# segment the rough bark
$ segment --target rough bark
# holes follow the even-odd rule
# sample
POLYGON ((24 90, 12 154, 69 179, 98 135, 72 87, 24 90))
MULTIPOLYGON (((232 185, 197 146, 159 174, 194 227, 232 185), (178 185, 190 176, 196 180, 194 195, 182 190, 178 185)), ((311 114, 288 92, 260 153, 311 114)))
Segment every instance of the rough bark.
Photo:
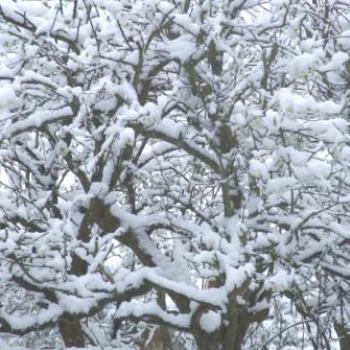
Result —
POLYGON ((204 336, 203 334, 198 334, 200 335, 196 336, 196 342, 199 350, 219 350, 223 349, 223 345, 220 343, 218 341, 216 337, 212 337, 208 335, 204 336))
POLYGON ((338 323, 334 323, 334 328, 337 334, 339 341, 340 350, 349 350, 350 348, 350 335, 345 328, 345 327, 338 323))
MULTIPOLYGON (((58 323, 60 333, 64 343, 66 347, 72 347, 81 348, 85 346, 84 334, 81 325, 80 319, 76 316, 68 314, 63 314, 58 323)), ((71 269, 71 273, 77 276, 82 276, 86 274, 87 270, 87 263, 77 255, 74 254, 71 269)), ((79 232, 79 239, 84 242, 88 242, 90 238, 89 221, 88 215, 85 215, 80 227, 79 232)))
POLYGON ((80 321, 77 317, 71 316, 73 315, 64 314, 60 319, 58 323, 60 333, 62 337, 65 347, 74 347, 81 348, 85 346, 85 344, 82 327, 81 326, 80 321))

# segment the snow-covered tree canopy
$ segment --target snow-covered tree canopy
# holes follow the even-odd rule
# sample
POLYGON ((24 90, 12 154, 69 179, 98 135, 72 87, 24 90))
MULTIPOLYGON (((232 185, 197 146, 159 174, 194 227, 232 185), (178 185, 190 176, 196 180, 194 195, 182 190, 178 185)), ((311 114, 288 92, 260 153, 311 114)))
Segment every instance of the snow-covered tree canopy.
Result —
POLYGON ((346 0, 52 0, 48 1, 0 0, 0 297, 0 348, 3 342, 35 348, 90 347, 101 349, 174 349, 227 350, 350 348, 350 229, 350 135, 349 131, 350 33, 350 2, 346 0))

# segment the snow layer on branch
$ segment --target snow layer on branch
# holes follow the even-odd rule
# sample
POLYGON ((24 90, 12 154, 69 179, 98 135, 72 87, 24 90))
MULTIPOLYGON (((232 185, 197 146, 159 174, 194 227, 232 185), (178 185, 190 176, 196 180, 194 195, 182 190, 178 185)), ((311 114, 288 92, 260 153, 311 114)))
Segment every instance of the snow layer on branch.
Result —
MULTIPOLYGON (((7 344, 6 343, 6 342, 0 339, 0 346, 1 350, 28 350, 23 347, 17 346, 11 346, 7 344)), ((79 350, 81 350, 80 348, 79 350)))
POLYGON ((61 316, 64 310, 58 305, 54 304, 50 304, 46 310, 43 310, 35 316, 30 316, 26 315, 18 316, 9 315, 2 310, 0 310, 0 317, 4 319, 14 330, 19 330, 26 329, 31 327, 40 326, 46 323, 56 320, 60 316, 61 316))
POLYGON ((184 36, 184 35, 176 39, 170 40, 164 43, 158 45, 157 49, 159 50, 163 50, 167 51, 170 57, 175 59, 179 59, 182 63, 189 59, 190 56, 195 52, 196 48, 196 46, 193 40, 192 36, 184 36))
POLYGON ((90 297, 91 298, 84 298, 78 297, 71 295, 67 295, 61 294, 59 297, 59 304, 62 309, 70 314, 88 314, 91 309, 91 308, 95 306, 97 302, 95 297, 92 293, 90 297))
POLYGON ((342 49, 342 50, 346 51, 350 49, 350 30, 346 30, 342 32, 338 39, 338 43, 342 49))
POLYGON ((145 317, 147 318, 147 316, 151 318, 154 317, 162 319, 167 323, 184 329, 188 328, 190 324, 191 318, 191 314, 178 314, 168 313, 162 309, 159 305, 153 302, 145 304, 135 301, 129 302, 123 302, 119 307, 116 313, 116 317, 124 318, 134 316, 138 318, 145 317))
POLYGON ((50 111, 39 111, 30 115, 27 119, 19 121, 9 125, 3 130, 2 134, 2 138, 10 138, 17 134, 31 129, 40 127, 44 124, 50 122, 54 122, 62 119, 63 118, 69 117, 73 114, 70 107, 64 107, 59 109, 50 111))
POLYGON ((38 16, 43 16, 47 15, 48 9, 48 7, 40 0, 31 0, 29 1, 23 1, 19 3, 18 2, 19 9, 20 9, 28 14, 38 16))
POLYGON ((316 69, 324 55, 323 49, 319 49, 312 53, 304 53, 294 58, 289 62, 288 63, 288 69, 290 74, 293 79, 297 78, 302 75, 308 72, 308 70, 312 69, 316 69))
POLYGON ((268 171, 268 169, 265 164, 255 159, 252 159, 250 162, 250 166, 249 170, 250 174, 254 176, 254 177, 261 178, 265 180, 269 178, 268 171))
MULTIPOLYGON (((13 86, 7 85, 9 86, 0 86, 0 109, 5 108, 12 108, 19 107, 21 103, 21 99, 16 95, 16 92, 13 86)), ((0 74, 1 76, 1 71, 0 74)))
POLYGON ((323 66, 322 67, 322 71, 335 70, 343 70, 344 68, 344 64, 349 61, 349 56, 347 53, 343 52, 336 52, 332 57, 330 62, 329 62, 323 66))
POLYGON ((279 90, 277 97, 278 100, 283 112, 287 114, 291 114, 293 113, 300 114, 304 113, 328 115, 337 114, 342 110, 343 106, 332 101, 316 101, 313 97, 309 96, 302 96, 293 92, 286 88, 284 88, 279 90))
POLYGON ((272 276, 267 279, 265 283, 266 283, 266 286, 276 292, 280 292, 288 289, 293 281, 294 275, 290 273, 289 273, 283 269, 278 269, 276 273, 272 276))

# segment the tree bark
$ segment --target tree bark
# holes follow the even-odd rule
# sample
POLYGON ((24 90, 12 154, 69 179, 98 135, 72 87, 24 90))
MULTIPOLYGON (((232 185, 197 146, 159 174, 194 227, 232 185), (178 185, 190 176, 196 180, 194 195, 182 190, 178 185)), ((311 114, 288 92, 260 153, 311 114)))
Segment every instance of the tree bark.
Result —
MULTIPOLYGON (((84 334, 81 325, 81 321, 77 316, 66 313, 60 317, 58 324, 59 330, 64 343, 66 347, 70 347, 83 348, 85 345, 84 334)), ((87 263, 81 258, 77 255, 73 253, 73 259, 71 269, 71 273, 76 276, 82 276, 86 274, 88 269, 87 263)), ((89 221, 90 219, 87 213, 84 218, 79 229, 78 239, 84 242, 89 242, 91 234, 89 227, 89 221)))
POLYGON ((198 335, 196 338, 196 342, 199 350, 222 350, 223 348, 222 344, 217 341, 216 337, 211 337, 208 335, 204 336, 202 335, 198 335))
POLYGON ((350 348, 350 335, 347 331, 342 325, 338 323, 334 323, 334 328, 336 332, 339 339, 340 350, 349 350, 350 348))
POLYGON ((78 317, 67 314, 64 314, 59 320, 58 324, 60 333, 62 337, 65 347, 74 347, 81 348, 85 346, 83 331, 78 317))

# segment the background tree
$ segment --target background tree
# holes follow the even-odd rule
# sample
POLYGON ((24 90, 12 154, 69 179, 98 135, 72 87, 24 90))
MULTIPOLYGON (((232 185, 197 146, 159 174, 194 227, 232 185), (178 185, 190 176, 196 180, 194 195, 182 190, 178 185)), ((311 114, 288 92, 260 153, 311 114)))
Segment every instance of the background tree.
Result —
POLYGON ((1 186, 0 217, 1 287, 7 297, 0 311, 0 332, 19 336, 37 331, 56 332, 66 347, 106 346, 144 348, 153 346, 166 349, 187 348, 236 350, 294 346, 297 350, 306 344, 301 332, 290 324, 302 325, 309 338, 306 343, 316 349, 335 346, 331 338, 333 324, 343 350, 348 344, 348 219, 348 157, 349 153, 347 92, 348 86, 348 2, 288 1, 116 1, 4 1, 0 4, 1 186), (11 300, 18 289, 24 294, 22 300, 11 300), (297 336, 291 342, 288 329, 292 329, 297 336))

